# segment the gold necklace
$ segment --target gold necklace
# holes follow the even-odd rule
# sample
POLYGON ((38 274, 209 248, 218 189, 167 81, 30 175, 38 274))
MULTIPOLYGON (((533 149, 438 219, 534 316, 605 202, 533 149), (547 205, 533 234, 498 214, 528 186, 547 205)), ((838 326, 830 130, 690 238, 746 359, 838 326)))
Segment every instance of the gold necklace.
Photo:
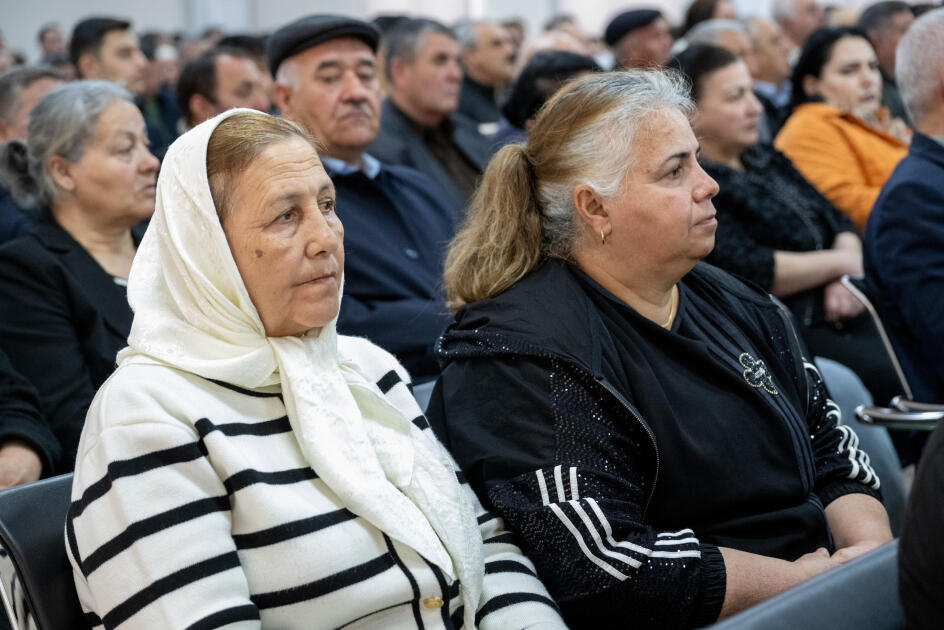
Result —
POLYGON ((673 285, 673 294, 671 298, 670 314, 668 318, 661 326, 666 329, 670 329, 675 316, 677 311, 678 301, 678 294, 679 296, 677 285, 673 285))

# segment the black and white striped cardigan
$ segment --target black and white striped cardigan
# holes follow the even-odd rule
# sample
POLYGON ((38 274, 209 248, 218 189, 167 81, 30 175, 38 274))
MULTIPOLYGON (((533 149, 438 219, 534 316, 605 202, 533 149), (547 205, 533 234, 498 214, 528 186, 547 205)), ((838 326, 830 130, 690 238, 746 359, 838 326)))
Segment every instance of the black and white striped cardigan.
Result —
MULTIPOLYGON (((302 457, 277 390, 246 391, 162 366, 129 364, 118 369, 95 396, 81 440, 66 530, 66 542, 79 597, 91 626, 109 628, 460 628, 464 622, 459 585, 414 551, 347 510, 302 457)), ((500 519, 484 511, 475 500, 484 548, 485 578, 476 623, 482 629, 565 628, 553 602, 500 519)), ((386 398, 432 436, 431 430, 409 390, 405 373, 387 353, 377 352, 363 363, 386 398)))

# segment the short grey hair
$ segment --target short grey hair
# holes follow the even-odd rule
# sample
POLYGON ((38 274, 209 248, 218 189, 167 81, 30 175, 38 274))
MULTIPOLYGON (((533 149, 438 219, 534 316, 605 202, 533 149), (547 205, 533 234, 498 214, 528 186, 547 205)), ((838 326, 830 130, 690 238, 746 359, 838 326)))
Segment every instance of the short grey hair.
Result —
POLYGON ((405 19, 398 23, 388 32, 384 36, 381 44, 384 61, 384 72, 388 82, 392 82, 392 63, 394 59, 400 59, 409 65, 413 64, 420 50, 425 43, 426 33, 435 32, 456 39, 455 33, 450 29, 437 21, 425 18, 405 19))
POLYGON ((699 44, 718 45, 721 35, 726 32, 733 31, 742 34, 750 39, 748 31, 744 24, 736 20, 711 19, 696 24, 684 37, 689 44, 699 44))
MULTIPOLYGON (((674 70, 632 70, 588 75, 574 84, 586 93, 593 93, 599 100, 616 104, 600 114, 597 118, 572 134, 556 153, 555 160, 568 164, 579 174, 579 181, 537 181, 536 195, 542 209, 542 229, 545 251, 548 255, 571 258, 576 233, 575 220, 577 212, 572 194, 577 185, 588 185, 604 198, 612 198, 622 193, 626 172, 635 163, 635 140, 640 126, 650 115, 668 109, 679 111, 688 118, 694 110, 686 79, 674 70)), ((552 100, 552 106, 560 107, 568 97, 566 85, 552 100)))
POLYGON ((452 30, 459 45, 461 51, 475 50, 477 43, 477 37, 478 25, 483 22, 479 20, 467 20, 461 20, 454 25, 452 30))
POLYGON ((96 130, 100 116, 114 101, 123 100, 133 103, 134 99, 130 92, 110 81, 84 80, 65 84, 54 89, 42 98, 31 112, 26 142, 13 141, 4 146, 0 160, 3 181, 10 186, 15 197, 23 206, 48 205, 54 200, 57 187, 47 167, 48 158, 58 155, 73 163, 80 160, 96 130))
POLYGON ((895 68, 895 75, 902 98, 912 118, 918 125, 940 105, 941 89, 940 71, 944 64, 944 8, 939 8, 926 13, 916 20, 901 39, 897 49, 895 68))
POLYGON ((10 122, 14 119, 20 106, 20 96, 23 90, 40 80, 46 78, 61 81, 61 76, 51 69, 39 66, 25 66, 11 69, 0 74, 0 117, 10 122))

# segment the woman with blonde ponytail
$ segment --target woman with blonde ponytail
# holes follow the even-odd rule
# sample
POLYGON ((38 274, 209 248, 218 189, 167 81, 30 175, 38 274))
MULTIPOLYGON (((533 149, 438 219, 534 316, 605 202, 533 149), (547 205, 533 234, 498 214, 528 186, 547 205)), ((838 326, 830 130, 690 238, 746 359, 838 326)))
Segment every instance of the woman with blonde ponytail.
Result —
POLYGON ((700 261, 712 250, 717 223, 712 201, 718 186, 697 164, 698 144, 688 121, 692 108, 684 82, 671 72, 634 70, 585 76, 565 85, 538 114, 525 144, 504 147, 490 163, 446 260, 445 288, 457 318, 438 344, 444 370, 427 412, 430 420, 458 461, 479 497, 516 531, 571 628, 696 628, 750 606, 892 538, 875 476, 849 428, 838 426, 838 408, 827 399, 819 373, 804 358, 789 321, 765 294, 700 261))

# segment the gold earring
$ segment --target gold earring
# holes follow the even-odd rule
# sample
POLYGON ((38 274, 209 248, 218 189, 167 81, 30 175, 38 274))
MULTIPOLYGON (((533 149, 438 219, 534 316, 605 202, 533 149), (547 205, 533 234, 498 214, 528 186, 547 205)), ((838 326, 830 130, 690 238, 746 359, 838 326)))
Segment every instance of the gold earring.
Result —
POLYGON ((601 234, 600 232, 601 238, 601 244, 604 245, 605 245, 605 233, 603 229, 601 229, 601 234))

